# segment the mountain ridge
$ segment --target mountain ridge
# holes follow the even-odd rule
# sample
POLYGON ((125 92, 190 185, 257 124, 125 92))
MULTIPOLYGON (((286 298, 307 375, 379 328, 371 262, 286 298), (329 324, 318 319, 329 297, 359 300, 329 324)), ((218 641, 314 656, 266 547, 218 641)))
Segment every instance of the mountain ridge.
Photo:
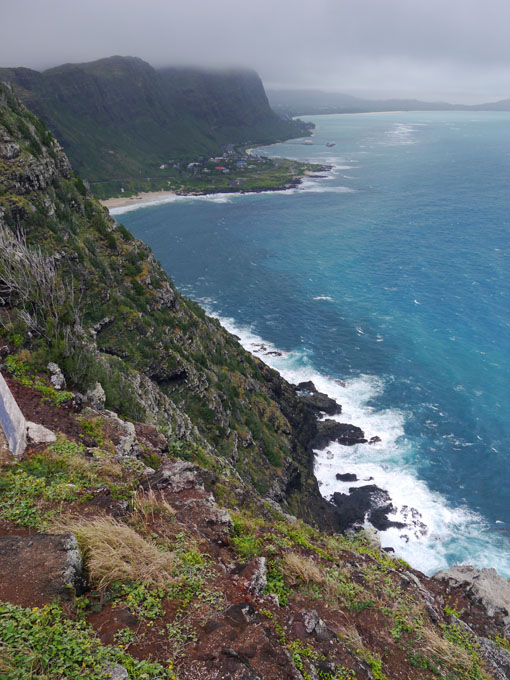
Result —
POLYGON ((463 110, 467 111, 486 110, 503 110, 510 111, 510 99, 474 105, 453 104, 446 102, 428 102, 415 99, 400 98, 376 99, 363 98, 345 94, 315 90, 274 90, 267 88, 269 102, 274 110, 283 114, 295 116, 343 113, 366 113, 371 112, 406 111, 463 110))
POLYGON ((200 156, 218 156, 227 145, 267 143, 306 133, 305 128, 294 121, 284 120, 271 110, 260 77, 253 71, 216 72, 186 68, 154 69, 151 65, 136 57, 114 56, 86 63, 66 64, 41 72, 23 68, 0 68, 0 79, 13 84, 19 95, 47 124, 63 145, 77 171, 89 182, 106 182, 119 177, 135 182, 156 175, 165 186, 174 162, 193 160, 200 156))

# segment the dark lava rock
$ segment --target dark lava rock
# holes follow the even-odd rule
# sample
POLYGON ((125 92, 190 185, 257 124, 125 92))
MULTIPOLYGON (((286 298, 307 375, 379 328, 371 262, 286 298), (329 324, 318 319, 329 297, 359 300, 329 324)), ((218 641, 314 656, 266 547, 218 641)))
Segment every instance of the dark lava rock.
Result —
POLYGON ((304 381, 295 386, 295 389, 301 402, 305 404, 312 410, 319 413, 324 412, 330 415, 336 415, 341 413, 341 407, 334 399, 330 398, 327 394, 319 392, 312 381, 304 381))
POLYGON ((317 391, 316 387, 312 381, 306 381, 298 384, 295 388, 297 392, 307 392, 316 393, 317 391))
POLYGON ((353 482, 358 481, 357 475, 356 475, 352 473, 344 473, 346 474, 337 473, 336 475, 336 479, 340 481, 347 482, 353 482))
POLYGON ((340 423, 333 420, 327 419, 317 423, 317 434, 312 442, 312 449, 322 449, 330 443, 335 442, 344 445, 353 445, 367 442, 363 431, 358 427, 354 425, 344 423, 340 423))
POLYGON ((344 530, 354 526, 363 524, 366 518, 376 529, 382 531, 390 527, 405 528, 404 524, 389 520, 387 516, 390 512, 394 511, 394 507, 391 503, 391 499, 387 492, 374 485, 366 485, 366 486, 349 489, 350 494, 343 494, 336 492, 333 496, 333 501, 338 509, 340 517, 344 530))
POLYGON ((374 436, 372 437, 371 437, 368 443, 370 444, 374 444, 380 442, 381 442, 381 438, 378 436, 374 436))
POLYGON ((243 627, 249 624, 253 623, 259 619, 259 616, 251 603, 238 603, 229 607, 225 613, 225 617, 230 624, 234 626, 241 626, 243 627))
POLYGON ((313 394, 298 395, 301 402, 314 411, 318 413, 324 412, 330 415, 337 415, 341 413, 342 408, 336 401, 324 393, 317 392, 313 394))
POLYGON ((53 601, 56 597, 69 598, 75 592, 80 595, 85 589, 87 584, 82 572, 81 556, 74 535, 68 533, 59 535, 35 534, 24 536, 7 536, 0 538, 0 600, 25 607, 42 606, 53 601))

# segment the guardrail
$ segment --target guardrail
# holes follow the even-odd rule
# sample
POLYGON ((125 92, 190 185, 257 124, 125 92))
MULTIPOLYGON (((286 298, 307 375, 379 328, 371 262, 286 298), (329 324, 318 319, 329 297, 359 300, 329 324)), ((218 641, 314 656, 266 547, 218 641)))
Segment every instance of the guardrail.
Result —
POLYGON ((27 422, 8 386, 0 372, 0 424, 3 430, 11 452, 16 456, 21 456, 26 448, 27 442, 27 422))

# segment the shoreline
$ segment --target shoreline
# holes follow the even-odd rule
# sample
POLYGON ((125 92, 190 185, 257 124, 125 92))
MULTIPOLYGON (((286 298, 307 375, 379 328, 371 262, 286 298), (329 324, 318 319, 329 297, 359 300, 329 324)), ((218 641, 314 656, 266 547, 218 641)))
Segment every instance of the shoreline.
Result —
MULTIPOLYGON (((183 190, 177 191, 161 190, 146 192, 139 192, 132 196, 119 196, 106 199, 97 199, 102 206, 109 210, 113 210, 133 207, 140 207, 144 205, 163 203, 178 198, 239 194, 252 194, 278 192, 290 190, 296 188, 307 178, 322 177, 321 173, 330 171, 334 166, 329 165, 315 164, 317 168, 304 170, 301 174, 293 176, 280 185, 268 188, 258 188, 244 189, 237 187, 225 187, 200 191, 187 191, 183 190)), ((246 150, 251 153, 256 147, 246 150)))
POLYGON ((179 195, 175 192, 171 191, 155 191, 153 192, 141 192, 135 196, 127 197, 116 197, 100 200, 99 201, 101 205, 109 210, 111 209, 128 207, 137 205, 141 205, 155 202, 179 195))
POLYGON ((320 178, 324 176, 319 173, 330 171, 333 166, 322 166, 313 171, 307 170, 301 175, 280 186, 276 186, 271 188, 242 190, 225 188, 200 192, 184 192, 166 191, 140 192, 136 196, 126 197, 114 197, 106 199, 97 199, 102 206, 110 210, 133 207, 140 207, 144 205, 157 204, 166 202, 171 199, 184 198, 203 197, 219 195, 244 195, 288 191, 298 187, 306 178, 320 178))

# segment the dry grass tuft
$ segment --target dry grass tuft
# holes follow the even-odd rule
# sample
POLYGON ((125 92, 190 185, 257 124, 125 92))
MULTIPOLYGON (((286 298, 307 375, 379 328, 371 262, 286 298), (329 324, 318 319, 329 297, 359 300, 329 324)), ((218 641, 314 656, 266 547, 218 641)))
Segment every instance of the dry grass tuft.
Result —
POLYGON ((74 533, 84 556, 91 579, 100 589, 116 581, 130 581, 163 586, 174 580, 172 574, 175 562, 173 553, 159 551, 157 546, 145 539, 127 525, 111 517, 104 517, 91 520, 76 520, 67 522, 59 528, 74 533))
POLYGON ((472 661, 468 652, 460 646, 453 644, 447 640, 437 631, 433 628, 429 627, 425 627, 420 633, 420 639, 421 645, 424 651, 440 659, 447 668, 459 668, 466 671, 466 677, 472 665, 472 661))
POLYGON ((309 584, 311 582, 317 585, 325 585, 327 580, 323 572, 312 559, 306 558, 295 552, 291 552, 284 555, 283 563, 284 571, 286 578, 291 585, 297 585, 301 583, 309 584))
POLYGON ((147 492, 140 490, 142 491, 138 491, 133 501, 133 509, 146 523, 150 520, 154 520, 154 515, 159 514, 164 515, 170 518, 174 517, 176 513, 172 506, 161 496, 157 494, 151 489, 147 492))

